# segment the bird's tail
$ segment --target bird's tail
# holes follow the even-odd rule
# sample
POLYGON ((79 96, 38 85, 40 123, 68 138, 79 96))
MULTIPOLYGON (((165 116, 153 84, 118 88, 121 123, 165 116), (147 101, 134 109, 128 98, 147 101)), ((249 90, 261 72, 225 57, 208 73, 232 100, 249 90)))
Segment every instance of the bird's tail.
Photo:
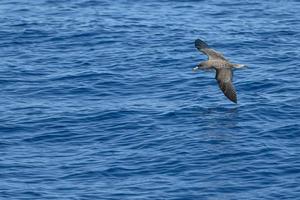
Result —
POLYGON ((242 64, 233 64, 233 67, 236 68, 242 68, 247 66, 243 64, 242 64))

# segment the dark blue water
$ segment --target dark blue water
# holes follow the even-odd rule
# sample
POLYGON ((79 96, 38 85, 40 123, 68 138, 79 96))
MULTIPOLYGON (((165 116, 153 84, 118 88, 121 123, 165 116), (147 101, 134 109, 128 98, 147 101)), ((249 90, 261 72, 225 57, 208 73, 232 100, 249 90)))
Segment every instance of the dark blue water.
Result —
POLYGON ((300 199, 300 24, 300 3, 296 1, 240 1, 236 0, 188 1, 153 0, 145 1, 110 1, 76 0, 72 1, 36 0, 20 1, 1 0, 0 5, 0 81, 1 85, 0 110, 0 199, 177 199, 300 199), (232 104, 217 87, 213 72, 192 73, 192 68, 206 57, 195 50, 194 43, 195 38, 202 38, 233 62, 247 64, 248 68, 235 71, 234 82, 238 96, 238 104, 232 104))

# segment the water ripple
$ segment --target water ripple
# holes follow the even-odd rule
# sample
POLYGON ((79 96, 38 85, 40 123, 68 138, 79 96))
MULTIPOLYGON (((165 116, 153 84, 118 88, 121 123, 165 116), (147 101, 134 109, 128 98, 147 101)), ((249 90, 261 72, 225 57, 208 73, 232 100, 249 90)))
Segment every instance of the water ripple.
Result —
POLYGON ((273 2, 253 1, 172 1, 168 0, 134 1, 96 1, 92 0, 60 1, 47 0, 39 1, 11 1, 5 0, 0 2, 1 20, 0 40, 1 54, 0 82, 2 87, 0 125, 0 179, 0 199, 209 199, 299 199, 299 163, 300 73, 298 57, 300 49, 299 3, 293 0, 273 2), (192 73, 192 68, 206 57, 193 48, 195 38, 205 39, 208 43, 234 62, 247 64, 248 68, 234 71, 234 84, 237 91, 239 104, 234 105, 226 99, 216 84, 213 72, 192 73))

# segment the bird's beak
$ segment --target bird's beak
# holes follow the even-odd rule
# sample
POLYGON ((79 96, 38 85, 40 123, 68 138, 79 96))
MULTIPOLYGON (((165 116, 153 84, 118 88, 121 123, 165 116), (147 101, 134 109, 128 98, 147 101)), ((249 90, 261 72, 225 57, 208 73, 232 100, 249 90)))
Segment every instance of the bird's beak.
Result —
POLYGON ((192 69, 195 73, 199 68, 198 66, 197 66, 192 69))

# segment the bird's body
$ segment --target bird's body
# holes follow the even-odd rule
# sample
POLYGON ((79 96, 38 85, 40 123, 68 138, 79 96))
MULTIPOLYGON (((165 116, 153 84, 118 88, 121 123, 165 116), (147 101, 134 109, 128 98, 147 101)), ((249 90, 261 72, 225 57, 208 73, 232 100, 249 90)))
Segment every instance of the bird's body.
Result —
POLYGON ((228 68, 232 67, 232 64, 226 61, 222 60, 214 59, 215 60, 210 60, 202 62, 202 66, 204 67, 204 64, 206 68, 213 68, 215 69, 228 68))
POLYGON ((220 88, 226 97, 232 101, 236 103, 237 103, 237 97, 234 86, 233 87, 232 80, 233 74, 232 69, 236 68, 240 68, 244 67, 244 65, 238 64, 234 64, 230 62, 220 53, 209 47, 206 43, 199 39, 198 38, 195 42, 195 47, 200 51, 206 55, 208 56, 208 60, 202 62, 196 67, 192 70, 204 69, 202 70, 209 69, 215 69, 216 71, 216 75, 215 77, 218 83, 220 88))

